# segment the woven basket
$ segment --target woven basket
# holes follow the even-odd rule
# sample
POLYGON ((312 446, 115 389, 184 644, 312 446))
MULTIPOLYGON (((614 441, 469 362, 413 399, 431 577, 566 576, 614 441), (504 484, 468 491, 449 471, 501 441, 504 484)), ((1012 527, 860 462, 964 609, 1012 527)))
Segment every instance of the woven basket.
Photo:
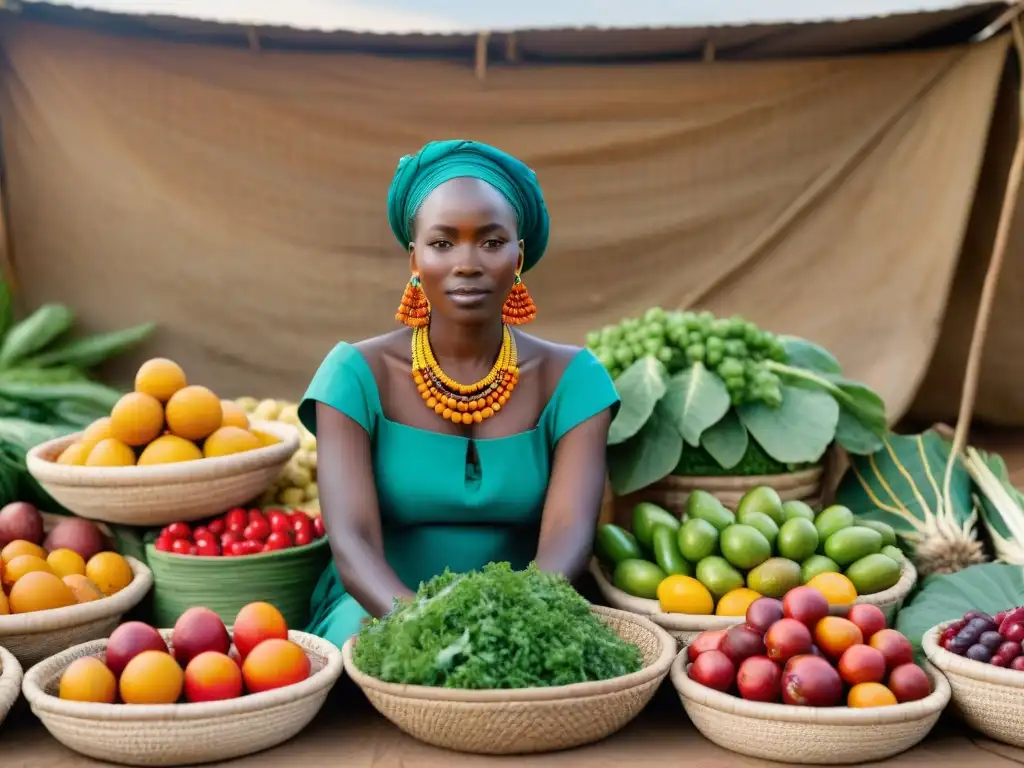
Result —
POLYGON ((276 422, 254 422, 253 427, 279 438, 280 443, 232 455, 186 462, 139 467, 93 467, 61 465, 56 462, 62 451, 81 435, 77 434, 44 443, 29 450, 26 459, 27 469, 55 500, 78 516, 104 522, 147 527, 156 527, 179 521, 189 522, 216 514, 257 497, 277 478, 281 470, 299 446, 299 432, 294 426, 276 422))
POLYGON ((925 669, 932 683, 933 693, 920 701, 868 709, 853 709, 846 707, 817 708, 753 702, 708 688, 690 679, 687 673, 688 649, 683 649, 671 667, 671 679, 692 722, 707 739, 726 749, 748 756, 790 764, 852 764, 885 759, 909 749, 923 740, 935 724, 950 699, 950 686, 943 675, 927 663, 925 669))
POLYGON ((22 678, 22 668, 17 659, 8 651, 0 646, 0 726, 17 699, 21 690, 22 678))
POLYGON ((113 595, 90 602, 38 612, 0 616, 0 644, 8 649, 26 668, 45 658, 77 644, 107 637, 120 622, 123 615, 139 604, 149 591, 153 583, 153 576, 149 568, 132 557, 125 557, 134 572, 134 579, 128 586, 113 595))
POLYGON ((938 636, 948 623, 944 623, 928 631, 922 639, 922 647, 929 661, 946 675, 951 687, 954 708, 967 724, 992 739, 1024 749, 1024 672, 996 667, 953 654, 938 645, 938 636))
POLYGON ((544 688, 501 690, 467 690, 386 683, 363 673, 355 667, 352 654, 358 636, 350 637, 343 649, 345 667, 350 677, 358 684, 375 708, 403 731, 426 743, 460 752, 500 755, 548 752, 571 748, 603 739, 619 730, 641 712, 666 676, 677 649, 671 637, 651 622, 627 613, 594 606, 592 610, 624 639, 637 645, 642 652, 644 665, 640 671, 610 680, 544 688))
POLYGON ((254 601, 269 602, 280 610, 289 626, 305 627, 309 619, 310 598, 319 579, 331 558, 327 538, 321 538, 307 545, 273 552, 235 557, 201 557, 160 552, 151 544, 146 544, 146 558, 154 576, 154 611, 156 625, 172 627, 184 610, 196 605, 206 606, 216 612, 226 624, 231 624, 242 607, 254 601))
MULTIPOLYGON (((711 615, 693 615, 662 612, 658 600, 635 597, 617 588, 611 583, 597 559, 593 557, 589 569, 603 596, 613 607, 648 617, 652 621, 665 629, 676 638, 681 647, 688 645, 702 631, 725 629, 744 622, 744 617, 726 617, 711 615)), ((916 583, 917 578, 916 569, 908 561, 903 564, 900 581, 888 590, 858 597, 855 602, 876 605, 884 612, 888 626, 892 626, 904 601, 916 583)), ((836 606, 831 607, 832 614, 845 616, 850 606, 836 606)))
MULTIPOLYGON (((98 704, 60 700, 55 696, 61 674, 73 660, 86 656, 103 656, 107 640, 99 640, 77 646, 41 662, 26 672, 22 690, 34 713, 55 738, 70 749, 95 759, 124 764, 152 766, 193 765, 230 759, 259 752, 287 741, 303 730, 315 717, 343 670, 340 651, 328 641, 302 632, 290 631, 289 638, 304 648, 312 666, 308 680, 283 688, 226 701, 188 704, 150 705, 98 704)), ((160 630, 169 646, 172 630, 160 630)))

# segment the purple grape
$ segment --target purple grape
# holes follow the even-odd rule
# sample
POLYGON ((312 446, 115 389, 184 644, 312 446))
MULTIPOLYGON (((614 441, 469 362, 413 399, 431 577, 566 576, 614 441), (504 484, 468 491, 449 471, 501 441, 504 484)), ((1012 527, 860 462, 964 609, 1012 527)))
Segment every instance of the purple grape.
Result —
POLYGON ((970 659, 984 663, 988 663, 992 657, 992 650, 979 643, 971 646, 967 649, 965 656, 970 659))
POLYGON ((992 630, 996 630, 997 628, 993 620, 989 617, 983 617, 979 616, 973 618, 968 621, 967 627, 975 628, 979 633, 992 630))
POLYGON ((978 642, 988 648, 989 650, 994 651, 1003 643, 1003 637, 996 631, 991 630, 982 633, 978 642))
POLYGON ((992 617, 980 611, 972 610, 964 614, 963 619, 967 621, 970 621, 976 618, 981 618, 985 619, 990 622, 994 623, 992 617))
POLYGON ((968 625, 958 632, 955 639, 963 641, 967 647, 976 643, 977 643, 982 631, 968 625))
POLYGON ((952 653, 963 656, 970 647, 974 644, 973 640, 962 638, 959 634, 949 641, 947 648, 952 653))

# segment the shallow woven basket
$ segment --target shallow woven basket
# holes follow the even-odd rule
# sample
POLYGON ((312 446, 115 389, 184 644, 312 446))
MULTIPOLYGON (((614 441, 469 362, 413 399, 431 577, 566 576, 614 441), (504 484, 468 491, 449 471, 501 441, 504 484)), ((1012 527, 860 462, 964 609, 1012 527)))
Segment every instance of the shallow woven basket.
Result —
POLYGON ((618 731, 641 712, 666 676, 676 653, 675 642, 666 632, 645 619, 620 611, 594 606, 591 610, 624 639, 638 646, 643 656, 644 668, 634 673, 609 680, 553 687, 505 690, 467 690, 387 683, 362 673, 353 663, 353 650, 358 636, 351 637, 342 648, 346 670, 363 691, 375 708, 403 731, 426 743, 456 751, 480 754, 522 754, 558 751, 597 741, 618 731))
POLYGON ((236 557, 201 557, 160 552, 151 544, 146 545, 146 558, 154 576, 154 611, 156 623, 161 626, 173 626, 179 616, 190 607, 200 605, 213 609, 226 624, 232 623, 241 608, 254 601, 269 602, 280 610, 289 626, 304 627, 309 619, 310 597, 330 558, 327 538, 321 538, 307 545, 272 552, 236 557))
MULTIPOLYGON (((612 584, 597 559, 593 557, 589 569, 603 596, 613 607, 648 617, 652 621, 665 629, 676 638, 681 647, 688 645, 702 631, 725 629, 744 622, 744 617, 726 617, 711 615, 694 615, 662 612, 658 600, 635 597, 619 589, 612 584)), ((906 560, 902 566, 900 580, 888 590, 858 597, 855 602, 876 605, 884 612, 888 626, 892 626, 904 601, 916 583, 917 577, 916 568, 906 560)), ((845 616, 850 606, 836 606, 831 607, 832 614, 845 616)))
POLYGON ((992 739, 1024 749, 1024 672, 996 667, 953 654, 938 645, 938 636, 948 623, 944 623, 927 631, 922 640, 922 647, 929 661, 944 673, 951 685, 954 708, 967 724, 992 739))
POLYGON ((8 651, 0 645, 0 726, 20 693, 23 675, 21 666, 16 658, 8 651))
POLYGON ((153 575, 148 567, 134 558, 125 557, 134 572, 134 579, 128 586, 113 595, 90 602, 48 610, 22 614, 0 615, 0 645, 5 647, 26 667, 77 644, 107 637, 120 622, 123 615, 139 604, 149 591, 153 583, 153 575))
MULTIPOLYGON (((73 660, 86 656, 103 656, 107 640, 99 640, 77 646, 39 663, 26 672, 22 689, 34 713, 55 738, 70 749, 95 759, 124 764, 153 766, 192 765, 230 759, 259 752, 287 741, 303 730, 317 714, 343 670, 341 652, 330 642, 302 632, 291 631, 288 638, 303 647, 312 665, 309 679, 291 686, 226 701, 189 704, 149 705, 96 704, 61 700, 55 696, 61 674, 73 660)), ((160 630, 169 646, 172 630, 160 630)))
POLYGON ((253 422, 253 427, 279 438, 280 443, 232 455, 186 462, 139 467, 93 467, 60 465, 55 462, 62 451, 80 437, 80 433, 44 443, 29 450, 26 459, 27 469, 55 500, 78 516, 103 522, 138 526, 155 527, 178 521, 189 522, 217 514, 231 507, 243 504, 260 495, 278 476, 281 470, 299 446, 299 432, 294 426, 277 422, 253 422))
POLYGON ((877 708, 855 709, 844 707, 816 708, 754 702, 708 688, 690 679, 687 673, 688 649, 684 649, 672 664, 671 679, 692 722, 706 738, 725 749, 752 757, 792 764, 852 764, 884 759, 902 752, 921 742, 933 727, 950 699, 950 685, 939 671, 926 663, 924 668, 932 683, 933 693, 918 701, 877 708))

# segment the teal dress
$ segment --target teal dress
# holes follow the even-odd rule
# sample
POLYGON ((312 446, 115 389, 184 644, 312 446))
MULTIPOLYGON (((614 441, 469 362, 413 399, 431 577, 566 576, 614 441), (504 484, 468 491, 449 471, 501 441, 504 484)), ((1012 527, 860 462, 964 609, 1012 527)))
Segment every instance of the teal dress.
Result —
MULTIPOLYGON (((506 437, 477 440, 415 428, 388 420, 383 413, 378 389, 368 362, 354 346, 340 342, 326 357, 309 386, 298 411, 303 424, 316 434, 316 401, 338 409, 366 430, 370 440, 386 560, 406 586, 413 590, 448 567, 457 573, 477 569, 492 561, 509 561, 514 568, 524 568, 536 556, 541 518, 555 447, 562 436, 578 425, 619 402, 608 373, 588 350, 582 350, 573 357, 534 429, 506 437), (476 450, 476 462, 468 461, 471 442, 476 450)), ((345 589, 332 563, 323 574, 312 597, 310 632, 339 645, 358 630, 367 613, 345 589)))

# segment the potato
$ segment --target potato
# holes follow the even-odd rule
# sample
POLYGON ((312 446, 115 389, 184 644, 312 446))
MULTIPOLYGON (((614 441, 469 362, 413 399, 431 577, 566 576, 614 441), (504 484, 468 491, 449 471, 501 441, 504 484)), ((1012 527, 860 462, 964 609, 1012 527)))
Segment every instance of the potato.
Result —
POLYGON ((44 533, 42 516, 34 506, 27 502, 12 502, 0 509, 0 547, 6 546, 12 540, 25 540, 37 545, 42 542, 44 533))

